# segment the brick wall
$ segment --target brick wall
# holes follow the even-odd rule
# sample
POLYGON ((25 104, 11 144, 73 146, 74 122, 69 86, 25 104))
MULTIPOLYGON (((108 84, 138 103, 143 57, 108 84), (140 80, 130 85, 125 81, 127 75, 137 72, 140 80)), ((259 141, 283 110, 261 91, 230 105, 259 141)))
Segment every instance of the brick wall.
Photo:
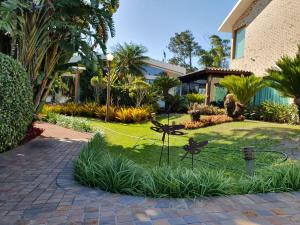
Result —
POLYGON ((282 56, 286 54, 292 56, 296 55, 297 49, 297 44, 300 44, 300 0, 256 0, 233 26, 233 39, 234 37, 235 30, 246 25, 245 49, 243 58, 237 59, 231 59, 231 63, 230 67, 233 69, 239 69, 252 71, 254 73, 258 76, 263 76, 267 68, 274 66, 276 61, 282 56))

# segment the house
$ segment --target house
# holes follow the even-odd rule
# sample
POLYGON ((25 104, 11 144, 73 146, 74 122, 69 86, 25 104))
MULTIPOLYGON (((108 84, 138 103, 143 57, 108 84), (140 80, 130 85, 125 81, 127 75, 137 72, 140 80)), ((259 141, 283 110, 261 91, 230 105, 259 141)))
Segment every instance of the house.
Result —
POLYGON ((184 75, 179 77, 182 83, 180 91, 180 95, 184 95, 190 93, 196 93, 205 94, 206 96, 205 104, 209 104, 214 103, 223 102, 227 92, 224 88, 220 86, 219 81, 226 76, 231 75, 238 75, 238 76, 242 75, 248 76, 252 74, 250 71, 240 70, 221 68, 206 68, 201 70, 184 75))
POLYGON ((163 73, 167 74, 168 76, 175 77, 179 77, 186 74, 186 69, 183 67, 175 65, 160 61, 152 59, 149 59, 144 62, 148 65, 144 66, 144 74, 145 78, 148 83, 153 83, 153 82, 157 77, 158 76, 163 73))
MULTIPOLYGON (((300 0, 239 0, 222 24, 219 29, 220 32, 227 32, 232 33, 232 47, 230 69, 237 70, 245 70, 253 72, 257 76, 264 76, 268 68, 275 66, 275 62, 284 55, 295 56, 297 51, 297 45, 300 44, 300 0)), ((256 95, 256 102, 259 103, 265 100, 269 100, 280 103, 284 103, 288 100, 281 97, 274 89, 266 88, 256 95)))

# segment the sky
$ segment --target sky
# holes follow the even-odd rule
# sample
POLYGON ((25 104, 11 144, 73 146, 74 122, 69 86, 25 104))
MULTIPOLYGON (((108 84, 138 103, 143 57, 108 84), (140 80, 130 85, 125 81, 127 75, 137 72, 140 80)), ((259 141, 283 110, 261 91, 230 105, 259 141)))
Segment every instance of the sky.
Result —
POLYGON ((230 39, 232 34, 218 32, 218 28, 238 0, 120 0, 120 7, 114 17, 116 33, 115 37, 109 40, 108 45, 109 52, 117 43, 131 42, 144 45, 148 50, 147 56, 159 60, 163 60, 163 51, 167 52, 167 58, 171 58, 172 54, 167 50, 167 46, 171 37, 177 32, 181 32, 187 30, 191 30, 194 35, 197 42, 205 49, 209 49, 209 41, 208 37, 213 34, 217 34, 223 38, 230 39))

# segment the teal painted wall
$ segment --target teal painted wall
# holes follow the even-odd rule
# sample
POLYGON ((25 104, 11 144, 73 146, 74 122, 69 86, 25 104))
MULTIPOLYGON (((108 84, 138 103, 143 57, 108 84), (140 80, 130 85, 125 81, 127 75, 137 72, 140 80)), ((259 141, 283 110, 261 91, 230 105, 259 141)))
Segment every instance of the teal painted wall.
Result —
POLYGON ((266 101, 269 101, 273 103, 280 104, 289 104, 289 98, 285 97, 282 97, 278 91, 272 88, 268 87, 267 87, 258 92, 255 97, 254 97, 252 101, 252 105, 253 105, 257 106, 266 101))

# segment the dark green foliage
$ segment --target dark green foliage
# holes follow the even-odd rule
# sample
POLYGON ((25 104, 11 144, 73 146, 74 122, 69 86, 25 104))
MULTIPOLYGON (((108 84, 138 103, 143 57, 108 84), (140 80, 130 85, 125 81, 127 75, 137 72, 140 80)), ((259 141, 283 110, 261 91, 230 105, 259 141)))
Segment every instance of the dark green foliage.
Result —
POLYGON ((257 106, 253 108, 249 108, 246 113, 245 116, 250 119, 266 121, 270 122, 285 123, 294 124, 298 124, 299 122, 299 113, 296 105, 292 104, 288 105, 282 105, 269 102, 265 102, 258 106, 257 106))
POLYGON ((136 166, 133 162, 125 158, 120 157, 114 158, 112 157, 106 152, 103 137, 101 134, 96 134, 92 140, 82 149, 81 153, 75 163, 75 177, 80 183, 94 187, 97 187, 103 190, 112 192, 116 193, 131 194, 135 194, 140 187, 140 178, 143 173, 141 169, 136 166))
POLYGON ((296 99, 300 99, 300 44, 298 47, 298 52, 296 56, 294 58, 287 56, 282 57, 281 59, 276 62, 276 67, 274 67, 268 70, 268 75, 265 79, 269 85, 279 91, 282 95, 296 99))
MULTIPOLYGON (((230 194, 262 193, 269 192, 300 191, 300 164, 292 162, 273 166, 269 168, 260 168, 254 177, 243 177, 239 179, 238 177, 229 178, 228 174, 222 171, 211 168, 198 168, 193 170, 183 167, 174 168, 165 166, 158 168, 145 168, 124 157, 114 155, 108 151, 109 147, 105 143, 103 135, 96 134, 92 140, 84 147, 75 162, 75 176, 76 180, 85 185, 99 188, 103 190, 118 193, 155 197, 192 198, 206 196, 218 196, 230 194)), ((239 175, 237 171, 236 175, 239 175)))
POLYGON ((225 68, 228 67, 228 58, 230 55, 230 41, 225 39, 224 40, 220 38, 220 37, 216 35, 213 35, 209 37, 211 46, 211 49, 207 51, 208 50, 201 50, 199 53, 199 64, 205 67, 217 67, 217 68, 221 67, 225 68))
POLYGON ((205 102, 205 100, 206 96, 204 94, 194 93, 190 93, 186 95, 186 97, 190 104, 198 103, 201 104, 205 102))
POLYGON ((197 70, 197 68, 193 67, 192 62, 193 57, 197 55, 200 50, 203 49, 199 45, 192 33, 191 31, 187 30, 180 33, 175 33, 174 37, 171 37, 170 40, 168 47, 169 51, 173 53, 174 57, 169 60, 169 63, 181 66, 186 68, 188 72, 191 72, 197 70))
POLYGON ((288 164, 280 166, 275 166, 269 169, 261 171, 255 176, 253 178, 249 178, 241 180, 240 183, 241 193, 258 193, 275 192, 279 192, 300 191, 300 167, 299 163, 297 164, 288 164))
POLYGON ((0 152, 8 150, 16 146, 24 137, 27 130, 33 119, 33 95, 32 90, 30 84, 29 77, 22 66, 17 62, 11 58, 7 56, 0 53, 0 152))
POLYGON ((187 198, 192 198, 204 196, 215 196, 226 195, 230 185, 230 179, 226 177, 223 172, 217 172, 213 170, 203 169, 197 170, 193 170, 185 168, 178 168, 163 167, 159 168, 154 168, 144 179, 142 183, 144 188, 145 195, 153 197, 164 197, 187 198))
POLYGON ((181 197, 192 198, 200 196, 213 196, 226 194, 229 186, 229 179, 225 176, 223 172, 219 172, 204 170, 194 171, 182 168, 172 169, 168 167, 156 168, 152 170, 146 169, 123 157, 119 157, 113 158, 106 149, 106 145, 102 135, 96 134, 92 140, 82 149, 81 153, 75 162, 75 176, 76 180, 83 184, 93 187, 97 187, 103 190, 118 193, 158 197, 181 197))
MULTIPOLYGON (((90 85, 90 81, 93 76, 93 73, 89 71, 84 71, 80 76, 80 101, 83 102, 90 102, 95 100, 93 87, 90 85)), ((100 103, 104 104, 105 100, 104 101, 105 97, 101 98, 101 100, 103 99, 104 100, 100 103)))

